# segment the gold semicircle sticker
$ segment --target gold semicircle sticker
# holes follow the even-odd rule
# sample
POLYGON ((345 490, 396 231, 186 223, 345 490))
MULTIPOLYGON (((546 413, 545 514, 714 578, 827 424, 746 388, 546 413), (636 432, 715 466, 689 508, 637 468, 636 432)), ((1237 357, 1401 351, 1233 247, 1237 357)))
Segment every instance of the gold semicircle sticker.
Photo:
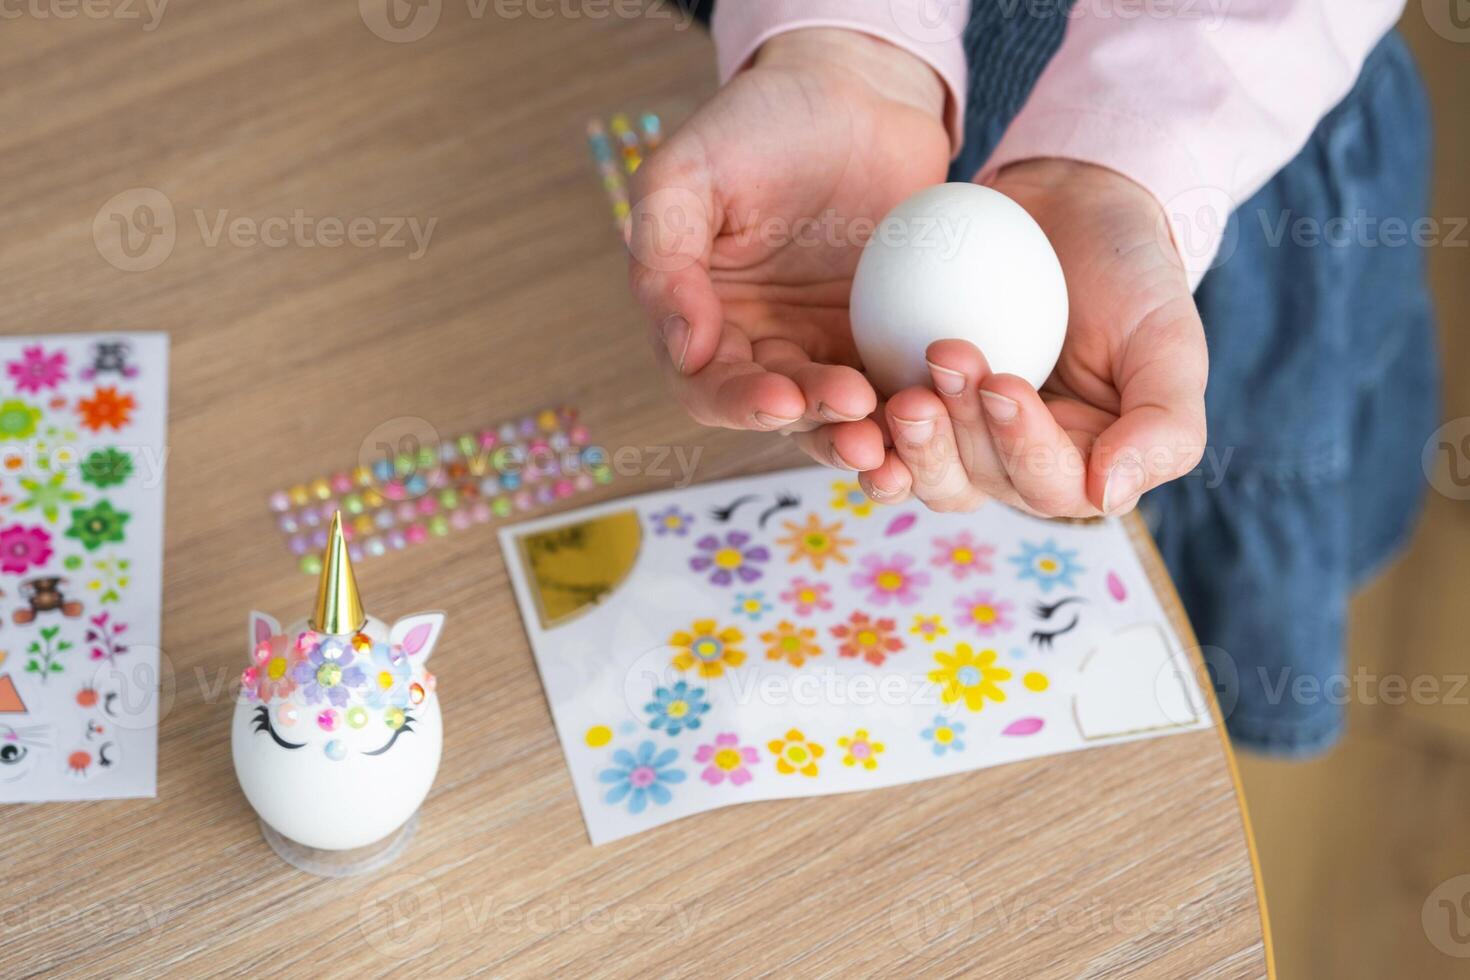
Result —
POLYGON ((614 592, 631 575, 641 547, 642 527, 637 511, 630 509, 521 536, 517 541, 523 566, 533 594, 541 627, 548 630, 563 624, 593 608, 614 592))

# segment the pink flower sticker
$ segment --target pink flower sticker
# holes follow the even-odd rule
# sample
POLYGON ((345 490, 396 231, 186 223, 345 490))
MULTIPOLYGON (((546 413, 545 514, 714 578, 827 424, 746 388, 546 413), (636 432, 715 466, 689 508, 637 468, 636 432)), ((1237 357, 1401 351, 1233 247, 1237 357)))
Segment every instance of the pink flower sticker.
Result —
POLYGON ((1011 617, 1013 606, 1009 601, 997 599, 990 590, 981 590, 968 597, 961 597, 957 602, 961 623, 976 630, 981 634, 988 636, 1014 627, 1014 621, 1011 617))
POLYGON ((817 611, 829 611, 833 604, 827 597, 831 589, 830 584, 812 581, 799 577, 792 580, 788 589, 780 593, 781 600, 791 605, 797 615, 805 616, 817 611))
POLYGON ((951 537, 936 538, 933 542, 936 552, 931 561, 932 566, 947 569, 956 580, 962 580, 969 575, 988 573, 993 570, 990 559, 994 552, 993 546, 982 544, 976 541, 970 532, 962 531, 951 537))
POLYGON ((52 554, 49 533, 42 527, 27 527, 17 524, 0 531, 0 572, 22 574, 32 567, 45 564, 52 554))
POLYGON ((749 768, 759 762, 758 750, 749 746, 740 746, 738 736, 733 733, 722 733, 717 735, 713 744, 699 745, 694 756, 695 763, 707 764, 700 777, 711 785, 719 785, 727 779, 735 786, 743 786, 754 778, 749 768))
POLYGON ((53 389, 68 378, 66 370, 67 356, 62 350, 48 355, 40 345, 24 348, 21 359, 7 364, 7 371, 19 392, 36 394, 45 389, 53 389))
POLYGON ((894 601, 904 605, 912 604, 919 599, 919 589, 929 584, 930 579, 927 573, 913 569, 914 559, 906 554, 898 553, 887 559, 878 554, 867 555, 861 562, 861 569, 851 577, 851 583, 856 587, 867 591, 867 600, 878 605, 886 605, 894 601))

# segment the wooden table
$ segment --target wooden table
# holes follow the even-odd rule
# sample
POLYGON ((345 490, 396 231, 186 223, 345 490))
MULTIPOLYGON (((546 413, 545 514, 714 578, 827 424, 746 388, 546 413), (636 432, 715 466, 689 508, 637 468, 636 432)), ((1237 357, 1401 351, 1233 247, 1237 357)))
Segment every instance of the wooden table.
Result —
MULTIPOLYGON (((1214 731, 1106 748, 856 796, 757 804, 711 813, 595 850, 589 847, 491 529, 482 528, 358 567, 368 606, 382 616, 441 606, 452 618, 437 657, 449 739, 414 847, 390 875, 369 880, 317 881, 282 865, 267 848, 230 770, 228 681, 242 667, 245 613, 253 604, 289 619, 306 612, 313 584, 298 573, 264 505, 271 489, 351 463, 365 437, 383 421, 418 415, 449 435, 557 401, 577 404, 604 445, 698 449, 700 481, 798 463, 780 439, 698 430, 666 401, 623 284, 623 259, 582 141, 589 116, 649 108, 676 122, 713 89, 709 42, 658 17, 619 18, 573 3, 574 16, 509 17, 444 0, 435 29, 415 43, 389 43, 368 30, 352 2, 172 0, 152 29, 146 5, 7 4, 0 61, 0 309, 9 332, 166 329, 173 337, 164 642, 178 693, 164 705, 157 800, 5 808, 0 815, 0 973, 382 975, 429 969, 444 975, 965 973, 1001 976, 1262 976, 1267 958, 1248 848, 1225 749, 1214 731), (221 221, 294 216, 435 222, 428 249, 323 245, 309 233, 278 246, 211 234, 221 221), (109 198, 144 187, 163 193, 174 212, 173 250, 153 269, 121 272, 94 242, 93 220, 109 198)), ((651 466, 594 494, 603 497, 668 486, 674 477, 651 466)))

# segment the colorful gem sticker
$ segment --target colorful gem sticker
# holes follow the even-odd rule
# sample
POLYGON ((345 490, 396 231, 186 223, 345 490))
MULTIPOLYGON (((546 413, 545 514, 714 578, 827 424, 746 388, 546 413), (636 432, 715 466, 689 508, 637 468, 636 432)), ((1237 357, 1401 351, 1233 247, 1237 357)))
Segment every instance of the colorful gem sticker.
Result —
MULTIPOLYGON (((611 482, 614 474, 605 450, 591 443, 589 432, 572 406, 545 410, 433 444, 384 445, 388 452, 370 464, 317 477, 271 493, 266 502, 301 572, 317 576, 332 514, 341 510, 351 559, 355 562, 397 553, 410 547, 554 504, 611 482)), ((655 535, 687 535, 691 515, 674 512, 650 523, 655 535)), ((113 479, 128 467, 119 461, 103 459, 95 465, 113 479)))

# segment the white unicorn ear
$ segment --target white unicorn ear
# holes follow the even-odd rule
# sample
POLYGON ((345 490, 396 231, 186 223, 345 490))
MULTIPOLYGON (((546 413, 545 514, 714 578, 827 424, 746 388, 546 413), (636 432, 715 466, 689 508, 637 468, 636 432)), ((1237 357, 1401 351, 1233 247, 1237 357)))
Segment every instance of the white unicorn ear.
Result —
POLYGON ((415 614, 403 618, 394 623, 390 632, 390 644, 401 647, 405 653, 419 662, 424 663, 428 661, 439 638, 445 621, 445 613, 435 611, 415 614))
POLYGON ((257 611, 252 611, 249 616, 249 641, 248 652, 253 653, 254 649, 262 642, 268 641, 272 636, 281 634, 282 629, 278 621, 270 615, 257 611))

